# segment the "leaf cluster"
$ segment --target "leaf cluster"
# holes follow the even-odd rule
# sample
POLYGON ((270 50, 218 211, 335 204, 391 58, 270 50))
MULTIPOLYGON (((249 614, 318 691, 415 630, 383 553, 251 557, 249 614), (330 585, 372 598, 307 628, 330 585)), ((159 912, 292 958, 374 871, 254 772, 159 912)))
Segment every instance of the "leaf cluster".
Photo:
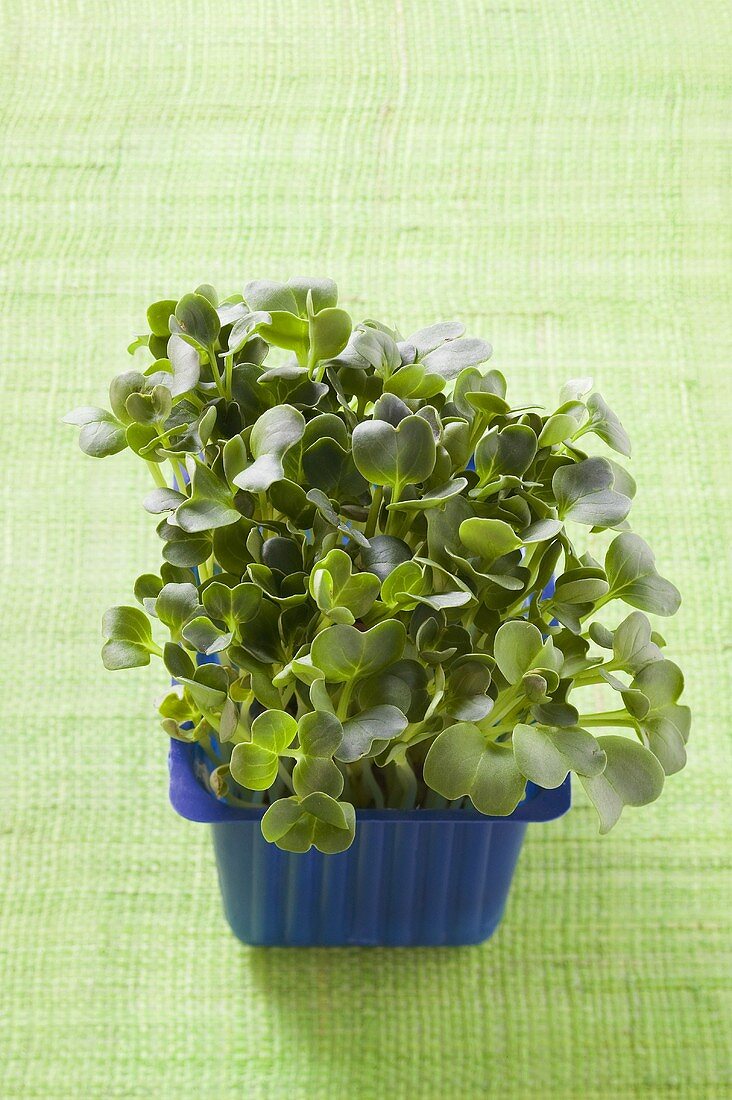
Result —
POLYGON ((598 811, 603 833, 616 822, 624 806, 648 803, 659 795, 666 775, 683 768, 691 715, 679 701, 684 681, 646 615, 672 616, 680 604, 678 590, 658 573, 652 550, 627 524, 636 485, 617 456, 630 455, 630 441, 618 417, 585 378, 567 383, 554 410, 510 406, 504 375, 487 367, 491 345, 465 335, 460 322, 439 323, 407 335, 371 319, 353 325, 332 281, 298 278, 285 283, 257 281, 222 302, 210 285, 149 307, 146 329, 128 349, 145 363, 112 379, 108 409, 87 406, 70 414, 85 453, 100 458, 128 448, 147 463, 156 485, 144 500, 162 543, 162 566, 134 583, 135 606, 114 607, 104 615, 104 664, 112 670, 162 661, 174 682, 158 708, 169 736, 199 744, 209 758, 213 793, 235 805, 263 806, 263 835, 286 850, 340 852, 354 840, 355 807, 474 807, 487 815, 509 815, 525 796, 528 781, 551 789, 575 772, 598 811), (633 610, 611 630, 596 618, 601 608, 626 604, 633 610), (586 703, 600 688, 615 695, 617 706, 599 712, 586 703), (583 449, 593 437, 610 453, 601 456, 583 449), (624 728, 631 737, 597 731, 624 728), (597 557, 581 546, 605 547, 597 557))

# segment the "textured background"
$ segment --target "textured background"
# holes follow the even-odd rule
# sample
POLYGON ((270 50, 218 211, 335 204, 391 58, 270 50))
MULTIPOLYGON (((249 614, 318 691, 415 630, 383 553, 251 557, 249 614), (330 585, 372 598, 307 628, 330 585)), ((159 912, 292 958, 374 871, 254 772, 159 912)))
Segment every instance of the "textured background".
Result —
POLYGON ((6 564, 0 683, 3 710, 1 779, 0 1092, 8 1097, 317 1098, 542 1098, 728 1097, 730 1081, 730 699, 729 449, 732 252, 729 155, 731 8, 720 0, 609 1, 349 0, 303 2, 4 0, 0 39, 1 167, 2 529, 6 564), (133 576, 157 565, 160 546, 139 503, 147 474, 127 455, 98 464, 82 456, 58 418, 73 404, 104 401, 109 377, 127 365, 125 345, 154 297, 180 294, 206 279, 229 293, 250 277, 332 274, 354 315, 376 314, 409 327, 455 315, 492 342, 515 397, 550 401, 564 378, 591 373, 632 434, 640 493, 633 515, 686 600, 668 635, 686 674, 695 723, 689 768, 669 782, 661 804, 633 813, 602 842, 581 790, 570 818, 530 832, 504 927, 482 948, 426 951, 259 951, 238 946, 223 924, 206 830, 175 818, 166 800, 165 744, 150 705, 162 685, 160 671, 108 675, 98 657, 100 612, 110 603, 129 601, 133 576))

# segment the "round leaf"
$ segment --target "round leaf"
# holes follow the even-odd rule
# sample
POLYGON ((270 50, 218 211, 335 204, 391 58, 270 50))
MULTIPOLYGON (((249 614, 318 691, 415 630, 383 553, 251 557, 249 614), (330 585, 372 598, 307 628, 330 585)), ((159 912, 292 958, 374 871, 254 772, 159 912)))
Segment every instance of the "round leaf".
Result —
POLYGON ((607 833, 619 819, 624 806, 641 806, 655 801, 661 793, 664 782, 664 771, 657 759, 647 748, 635 741, 616 735, 608 735, 596 739, 608 758, 603 773, 593 776, 580 776, 580 781, 599 814, 601 835, 607 833))
POLYGON ((429 749, 424 766, 424 778, 428 786, 448 799, 452 800, 468 795, 479 812, 494 816, 506 816, 513 812, 525 794, 525 780, 518 769, 510 746, 489 742, 477 727, 469 723, 461 722, 449 727, 437 737, 429 749))
POLYGON ((371 482, 399 489, 409 483, 422 482, 430 476, 435 465, 436 453, 435 440, 431 429, 424 417, 410 416, 400 422, 396 428, 384 421, 366 421, 357 425, 353 432, 352 440, 354 461, 361 474, 371 482))
POLYGON ((514 755, 520 772, 528 779, 540 786, 549 789, 559 787, 571 769, 579 774, 593 776, 603 771, 606 761, 605 753, 591 734, 578 727, 563 729, 544 729, 526 724, 518 724, 514 729, 512 738, 514 755))
POLYGON ((681 600, 678 590, 672 583, 660 576, 655 566, 655 556, 643 539, 631 532, 623 532, 613 540, 608 550, 605 561, 605 569, 608 579, 612 598, 619 598, 636 608, 663 616, 671 616, 678 610, 681 600))
POLYGON ((313 641, 311 653, 314 665, 321 669, 327 681, 337 683, 372 675, 394 663, 401 657, 406 641, 406 630, 401 622, 393 620, 380 623, 368 630, 363 632, 352 626, 337 624, 320 632, 313 641))

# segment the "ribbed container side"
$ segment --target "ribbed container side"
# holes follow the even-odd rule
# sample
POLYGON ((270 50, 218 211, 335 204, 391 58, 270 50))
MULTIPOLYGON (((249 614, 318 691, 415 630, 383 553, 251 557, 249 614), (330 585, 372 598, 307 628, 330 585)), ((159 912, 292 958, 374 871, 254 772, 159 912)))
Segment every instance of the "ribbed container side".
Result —
POLYGON ((306 854, 284 853, 263 840, 258 821, 212 823, 212 832, 225 913, 234 934, 246 944, 294 946, 362 945, 418 946, 478 943, 490 936, 501 920, 527 823, 465 822, 437 823, 362 821, 351 849, 342 854, 327 857, 313 849, 306 854))
POLYGON ((487 818, 474 811, 357 811, 356 840, 346 852, 328 857, 314 849, 304 854, 285 852, 266 842, 261 833, 262 810, 240 810, 216 800, 200 781, 195 747, 174 742, 170 755, 170 798, 175 809, 187 819, 211 824, 224 911, 234 934, 246 944, 274 946, 431 946, 479 943, 491 936, 501 920, 528 822, 549 821, 570 809, 570 781, 550 792, 532 787, 523 803, 507 818, 487 818))

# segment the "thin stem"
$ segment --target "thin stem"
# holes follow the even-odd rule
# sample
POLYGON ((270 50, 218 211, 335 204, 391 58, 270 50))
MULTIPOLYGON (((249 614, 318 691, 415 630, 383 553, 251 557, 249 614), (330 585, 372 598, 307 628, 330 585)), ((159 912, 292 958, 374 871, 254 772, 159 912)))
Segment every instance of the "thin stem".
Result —
POLYGON ((227 804, 244 809, 261 809, 261 796, 259 802, 248 801, 240 798, 238 796, 228 793, 225 800, 227 804))
POLYGON ((406 759, 395 762, 398 778, 403 791, 400 808, 406 810, 415 808, 417 793, 417 782, 416 777, 411 766, 406 759))
POLYGON ((428 788, 424 801, 423 806, 424 809, 444 809, 449 806, 449 802, 445 797, 438 794, 430 788, 428 788))
POLYGON ((290 792, 295 794, 291 776, 287 769, 281 760, 278 763, 278 774, 290 792))
POLYGON ((355 679, 345 683, 337 707, 337 717, 343 722, 347 717, 352 694, 355 686, 355 679))
POLYGON ((220 396, 225 397, 226 395, 223 388, 221 376, 219 371, 217 355, 214 348, 210 347, 207 352, 215 384, 220 396))
MULTIPOLYGON (((401 518, 397 510, 389 510, 385 531, 388 534, 394 535, 401 523, 401 518)), ((404 486, 397 482, 392 489, 390 500, 390 504, 398 503, 400 499, 401 493, 404 486)))
POLYGON ((166 488, 168 487, 166 479, 161 467, 161 464, 150 460, 146 460, 146 463, 151 473, 156 485, 161 488, 166 488))
POLYGON ((594 604, 591 610, 585 615, 581 616, 580 621, 583 622, 593 616, 606 604, 616 597, 613 592, 609 592, 604 596, 598 599, 594 604))
POLYGON ((375 533, 379 514, 383 498, 384 489, 383 486, 376 486, 373 496, 367 519, 364 533, 366 538, 372 537, 375 533))
POLYGON ((369 760, 363 760, 352 764, 354 777, 359 779, 366 792, 371 796, 376 808, 384 808, 384 798, 383 793, 373 774, 371 763, 369 760))
POLYGON ((221 762, 214 753, 209 734, 203 734, 198 738, 198 743, 201 747, 208 758, 214 764, 215 768, 219 766, 221 762))
POLYGON ((610 662, 601 666, 590 668, 576 676, 572 685, 573 689, 601 684, 605 683, 604 677, 600 674, 602 670, 606 672, 617 670, 621 667, 614 662, 610 662))
MULTIPOLYGON (((498 729, 494 727, 489 728, 489 732, 493 735, 497 735, 504 732, 511 732, 521 711, 526 707, 526 698, 521 698, 501 716, 498 725, 502 728, 498 729)), ((489 713, 488 718, 492 717, 489 713)))
POLYGON ((481 729, 488 730, 500 721, 515 708, 517 697, 522 691, 521 682, 501 693, 503 696, 502 700, 500 693, 496 702, 501 702, 502 706, 496 706, 479 725, 481 729))
POLYGON ((592 714, 579 715, 578 726, 613 726, 634 728, 636 724, 635 720, 629 716, 626 712, 620 710, 609 712, 600 712, 592 714))
POLYGON ((179 492, 185 495, 189 494, 188 483, 186 480, 183 468, 180 460, 175 460, 171 458, 170 462, 174 472, 177 487, 179 492))
POLYGON ((233 366, 234 353, 232 352, 224 356, 225 370, 225 380, 224 384, 225 388, 225 394, 228 400, 231 400, 232 396, 232 388, 233 366))

